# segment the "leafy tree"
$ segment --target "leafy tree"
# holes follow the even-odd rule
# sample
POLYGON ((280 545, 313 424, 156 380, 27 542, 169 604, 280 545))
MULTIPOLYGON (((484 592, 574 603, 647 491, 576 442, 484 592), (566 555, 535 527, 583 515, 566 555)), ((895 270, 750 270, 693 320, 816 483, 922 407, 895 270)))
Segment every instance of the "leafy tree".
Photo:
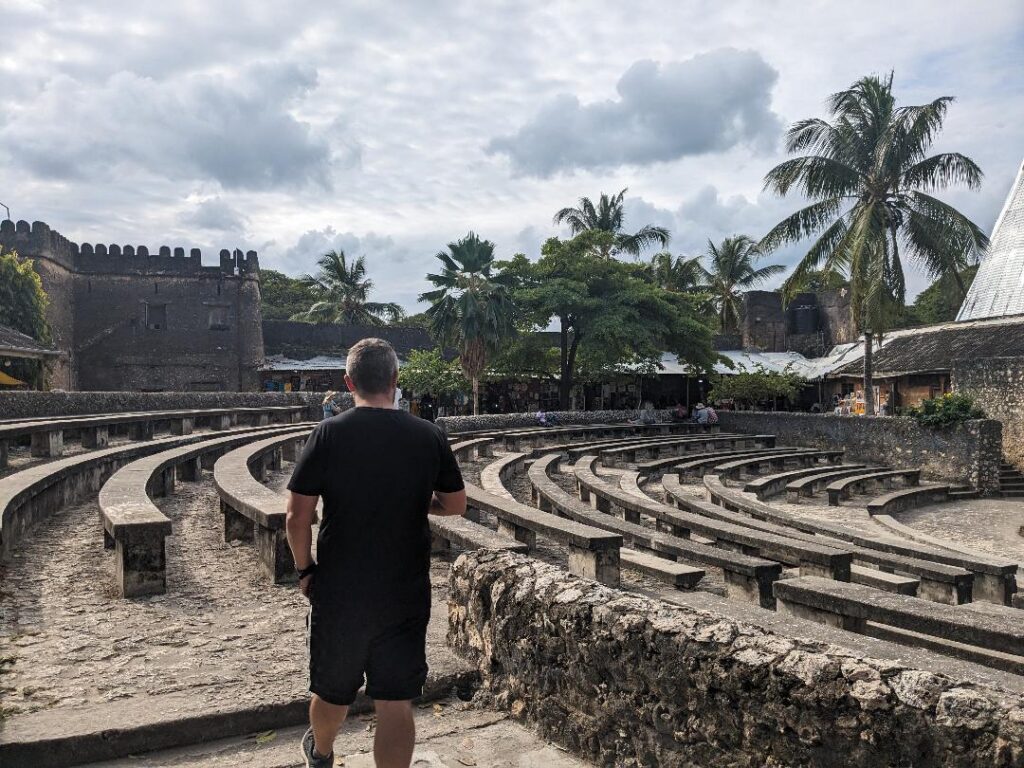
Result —
POLYGON ((508 292, 508 279, 494 270, 494 244, 470 232, 465 237, 448 245, 448 250, 436 255, 442 266, 441 272, 426 277, 437 289, 422 294, 418 300, 431 302, 431 307, 425 312, 432 334, 442 346, 458 349, 462 371, 472 383, 474 416, 479 412, 479 381, 486 369, 488 358, 498 350, 501 344, 514 335, 514 307, 508 292))
MULTIPOLYGON (((949 276, 943 276, 936 280, 918 295, 913 303, 899 320, 900 327, 941 323, 955 320, 962 302, 957 282, 949 276)), ((959 274, 961 282, 969 289, 977 272, 977 264, 962 270, 959 274)))
POLYGON ((399 382, 400 387, 418 393, 431 393, 438 396, 451 395, 466 392, 469 388, 469 384, 462 372, 460 364, 455 360, 446 360, 439 348, 430 350, 412 350, 400 371, 399 382))
POLYGON ((618 194, 609 196, 602 192, 596 207, 588 197, 581 197, 576 208, 569 207, 559 210, 554 217, 554 223, 558 224, 567 223, 573 235, 589 231, 607 232, 613 235, 612 241, 602 241, 599 252, 602 257, 608 258, 619 253, 627 253, 638 259, 640 253, 646 248, 653 245, 667 246, 670 239, 669 231, 661 226, 645 225, 635 233, 630 234, 623 232, 625 219, 623 202, 627 189, 623 189, 618 194))
POLYGON ((293 278, 275 270, 260 269, 261 285, 261 309, 263 318, 273 320, 286 320, 307 310, 316 300, 309 288, 301 279, 293 278))
POLYGON ((949 426, 968 420, 985 418, 985 412, 975 401, 971 396, 963 393, 947 393, 939 397, 922 400, 919 406, 909 409, 908 415, 924 426, 937 427, 949 426))
POLYGON ((350 263, 343 251, 330 250, 317 260, 319 270, 316 276, 304 275, 300 280, 312 294, 314 303, 305 310, 294 315, 292 319, 310 322, 322 322, 349 325, 362 325, 379 326, 401 319, 404 313, 399 304, 372 302, 368 300, 374 284, 366 275, 365 259, 361 256, 350 263))
POLYGON ((784 293, 784 298, 787 303, 798 294, 804 292, 818 293, 826 291, 833 291, 850 286, 842 272, 823 270, 809 270, 803 274, 799 280, 787 280, 787 287, 784 293))
POLYGON ((558 325, 557 343, 536 344, 539 353, 532 356, 540 369, 552 365, 551 347, 556 347, 560 408, 569 408, 572 387, 580 381, 594 380, 616 371, 656 368, 664 351, 673 352, 700 369, 707 369, 718 359, 711 346, 711 328, 699 317, 693 297, 665 290, 653 282, 648 265, 635 265, 596 256, 615 242, 614 233, 588 230, 567 241, 551 238, 543 246, 541 259, 533 264, 520 254, 506 264, 503 273, 517 279, 513 297, 521 312, 521 321, 537 330, 546 328, 553 319, 558 325))
POLYGON ((787 150, 799 155, 780 164, 767 173, 764 186, 783 196, 793 190, 814 201, 776 225, 760 243, 764 251, 811 236, 818 236, 786 283, 800 283, 810 269, 844 272, 850 280, 853 318, 865 335, 864 390, 868 395, 865 412, 872 415, 872 335, 890 327, 906 299, 901 249, 934 278, 950 274, 962 296, 967 292, 958 273, 975 260, 988 242, 982 231, 959 211, 928 193, 960 182, 977 189, 983 175, 974 161, 960 153, 927 154, 953 99, 947 95, 920 106, 897 107, 889 77, 867 76, 828 99, 832 121, 815 118, 797 121, 787 132, 787 150))
MULTIPOLYGON (((50 345, 52 341, 51 331, 46 316, 48 299, 43 289, 41 280, 31 260, 19 258, 17 252, 0 250, 0 325, 5 325, 29 336, 44 345, 50 345)), ((42 361, 18 358, 11 361, 11 365, 7 370, 11 376, 42 387, 46 366, 42 361)))
POLYGON ((673 257, 671 253, 664 251, 655 254, 651 260, 651 270, 654 281, 665 290, 677 292, 690 293, 706 290, 707 273, 702 266, 700 256, 688 258, 681 256, 673 257))
POLYGON ((710 267, 704 270, 705 280, 713 303, 718 313, 721 331, 725 333, 735 332, 739 325, 743 291, 754 288, 785 270, 782 265, 768 265, 758 268, 755 263, 762 257, 754 241, 746 235, 727 237, 718 245, 709 240, 707 252, 710 267))
POLYGON ((717 378, 709 394, 709 399, 713 401, 732 400, 747 405, 752 405, 771 400, 774 408, 779 399, 794 401, 805 381, 803 377, 787 368, 783 372, 765 370, 762 366, 758 366, 752 371, 741 371, 731 375, 722 375, 717 378))

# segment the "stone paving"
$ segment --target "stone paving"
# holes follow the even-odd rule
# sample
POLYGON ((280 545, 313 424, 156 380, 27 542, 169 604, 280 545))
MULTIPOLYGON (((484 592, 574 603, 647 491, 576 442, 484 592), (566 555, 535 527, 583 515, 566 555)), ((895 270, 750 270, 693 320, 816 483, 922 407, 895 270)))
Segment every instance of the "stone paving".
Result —
MULTIPOLYGON (((304 695, 306 688, 305 618, 308 604, 293 585, 271 585, 259 578, 255 548, 245 543, 224 544, 216 494, 207 472, 202 483, 179 482, 177 494, 157 502, 173 522, 173 534, 167 538, 168 581, 166 594, 129 600, 114 597, 113 554, 103 549, 96 499, 63 509, 35 529, 0 571, 0 670, 0 700, 7 716, 58 707, 79 707, 136 698, 141 704, 163 694, 188 691, 190 706, 202 711, 232 702, 241 705, 304 695)), ((429 657, 451 656, 444 643, 448 563, 434 563, 435 604, 428 649, 429 657)))
MULTIPOLYGON (((590 765, 546 743, 526 728, 508 719, 506 715, 455 700, 447 700, 418 708, 415 712, 417 732, 417 746, 412 768, 464 768, 469 765, 481 768, 579 768, 590 765)), ((297 745, 305 728, 300 727, 268 732, 108 762, 92 764, 92 768, 136 768, 141 764, 151 768, 289 768, 302 765, 297 745)), ((375 720, 371 714, 349 718, 335 743, 336 765, 346 768, 373 768, 372 748, 375 720)))
POLYGON ((1019 532, 1024 523, 1024 500, 1006 499, 972 499, 925 506, 898 513, 894 517, 900 522, 930 535, 950 542, 950 546, 962 546, 972 550, 1015 559, 1024 567, 1024 539, 1019 532))

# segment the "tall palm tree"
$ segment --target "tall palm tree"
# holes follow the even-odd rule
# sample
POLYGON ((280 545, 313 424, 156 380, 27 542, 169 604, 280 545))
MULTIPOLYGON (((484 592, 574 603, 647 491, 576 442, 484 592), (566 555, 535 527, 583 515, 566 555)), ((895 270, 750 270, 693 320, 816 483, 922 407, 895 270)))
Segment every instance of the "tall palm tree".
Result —
POLYGON ((627 253, 637 258, 644 249, 653 245, 667 246, 671 236, 666 228, 647 224, 633 234, 623 233, 624 219, 623 202, 627 189, 623 189, 617 194, 609 196, 602 192, 596 207, 588 197, 581 197, 576 208, 569 207, 559 210, 554 217, 554 224, 568 223, 573 235, 592 230, 598 230, 610 233, 615 236, 614 246, 603 247, 600 256, 607 258, 619 252, 627 253))
POLYGON ((728 237, 717 245, 709 240, 707 254, 710 268, 703 268, 708 291, 718 314, 722 332, 727 334, 735 331, 739 326, 742 292, 758 286, 786 269, 781 265, 768 265, 757 268, 756 263, 762 256, 755 242, 745 234, 728 237))
POLYGON ((673 292, 688 293, 696 291, 706 287, 706 272, 700 264, 701 256, 687 258, 680 256, 674 257, 667 250, 654 254, 651 260, 651 272, 656 283, 664 289, 673 292))
POLYGON ((511 279, 494 272, 494 243, 482 239, 470 231, 466 237, 447 245, 447 250, 435 254, 443 266, 439 274, 427 274, 427 278, 437 289, 421 294, 418 300, 432 303, 425 315, 432 333, 441 345, 458 349, 463 373, 472 381, 474 415, 479 413, 479 379, 486 369, 488 358, 497 351, 500 344, 514 334, 514 310, 508 290, 511 279))
POLYGON ((405 313, 397 303, 381 303, 368 301, 374 282, 366 277, 365 259, 361 256, 350 263, 342 250, 330 250, 316 261, 319 268, 317 276, 303 275, 300 280, 315 298, 315 302, 305 311, 293 315, 292 319, 310 322, 321 322, 348 325, 364 325, 379 326, 402 319, 405 313))
POLYGON ((896 107, 891 74, 887 77, 867 76, 829 98, 828 105, 832 120, 812 118, 793 123, 787 134, 787 151, 799 155, 780 164, 767 173, 764 186, 783 196, 794 190, 813 201, 775 226, 759 244, 764 251, 814 235, 818 236, 783 288, 801 282, 809 270, 843 271, 850 280, 853 320, 865 334, 865 398, 867 413, 874 413, 871 362, 872 334, 887 329, 906 301, 901 249, 933 278, 950 275, 962 295, 966 293, 960 273, 988 245, 986 235, 961 212, 928 193, 958 183, 977 189, 983 174, 974 161, 958 152, 927 155, 936 134, 940 131, 952 97, 945 96, 920 106, 896 107))

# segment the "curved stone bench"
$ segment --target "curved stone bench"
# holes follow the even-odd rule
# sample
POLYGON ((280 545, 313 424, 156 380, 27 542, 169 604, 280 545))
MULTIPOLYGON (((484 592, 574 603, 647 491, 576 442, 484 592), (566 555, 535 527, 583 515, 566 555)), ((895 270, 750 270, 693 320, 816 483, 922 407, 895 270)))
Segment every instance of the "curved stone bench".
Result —
POLYGON ((820 470, 816 473, 791 481, 785 485, 788 503, 799 503, 802 498, 808 498, 835 481, 862 474, 878 471, 884 471, 888 468, 876 467, 866 467, 862 465, 838 466, 830 470, 820 470))
POLYGON ((759 474, 765 465, 770 469, 783 470, 787 464, 794 464, 804 468, 817 465, 821 459, 827 464, 834 464, 842 460, 845 450, 800 450, 775 454, 768 456, 756 456, 730 461, 717 465, 716 470, 719 475, 732 480, 741 479, 745 473, 759 474))
POLYGON ((504 433, 505 450, 519 451, 528 444, 534 448, 542 446, 546 439, 570 436, 583 439, 593 436, 640 436, 651 435, 690 434, 709 431, 709 427, 683 422, 663 422, 649 425, 628 423, 597 425, 578 425, 559 427, 538 428, 512 434, 504 433))
POLYGON ((457 459, 468 459, 472 458, 474 454, 478 457, 490 457, 492 454, 492 448, 495 438, 491 437, 482 437, 464 441, 451 445, 452 450, 457 459))
POLYGON ((902 480, 905 486, 919 486, 921 469, 882 469, 856 474, 837 480, 826 485, 829 506, 839 506, 841 501, 850 498, 853 493, 862 492, 867 486, 883 485, 889 488, 892 481, 897 479, 902 480))
POLYGON ((150 594, 160 594, 166 591, 166 564, 164 538, 171 533, 171 522, 153 503, 152 498, 173 494, 178 468, 182 468, 184 479, 199 480, 201 476, 201 461, 203 457, 216 456, 271 432, 276 433, 292 427, 280 427, 274 430, 263 429, 215 437, 168 449, 136 460, 117 470, 101 487, 98 499, 105 546, 116 550, 116 587, 121 597, 132 597, 150 594))
POLYGON ((307 410, 306 406, 268 406, 262 407, 200 409, 86 415, 28 420, 0 425, 0 468, 7 466, 10 442, 30 437, 32 455, 39 457, 58 457, 63 455, 65 432, 73 430, 79 434, 83 447, 91 449, 103 448, 108 445, 110 428, 127 425, 130 429, 129 436, 134 440, 149 440, 153 438, 155 423, 167 422, 172 435, 191 434, 198 419, 208 420, 212 429, 224 430, 230 428, 242 416, 249 417, 253 426, 268 425, 274 416, 283 417, 287 423, 293 423, 307 410))
POLYGON ((563 490, 550 477, 549 472, 556 468, 561 459, 560 454, 550 454, 540 458, 531 466, 528 474, 532 488, 531 493, 538 507, 575 521, 621 534, 630 547, 620 548, 620 562, 623 567, 645 574, 679 589, 689 589, 697 586, 705 574, 704 570, 678 562, 674 559, 691 545, 687 542, 673 541, 674 537, 595 512, 591 508, 563 490))
MULTIPOLYGON (((708 471, 713 469, 719 465, 727 462, 751 458, 765 459, 782 454, 797 454, 803 452, 812 452, 816 449, 772 448, 765 449, 713 452, 681 462, 677 460, 667 469, 681 477, 701 477, 708 471)), ((638 465, 637 470, 644 474, 647 470, 649 465, 638 465)))
POLYGON ((951 486, 943 484, 931 484, 897 490, 872 499, 867 505, 867 510, 870 515, 881 514, 891 515, 904 510, 935 503, 941 503, 949 500, 951 486))
MULTIPOLYGON (((748 528, 754 531, 796 539, 816 544, 823 544, 850 551, 856 561, 856 548, 845 542, 834 539, 811 535, 793 528, 756 519, 740 512, 734 512, 705 500, 696 498, 684 492, 678 477, 670 474, 663 477, 662 482, 668 504, 698 515, 748 528)), ((851 563, 849 581, 900 594, 916 595, 920 582, 917 578, 893 574, 877 568, 851 563)))
POLYGON ((507 476, 522 472, 525 465, 526 453, 509 453, 484 467, 480 474, 480 485, 486 492, 512 500, 516 500, 505 484, 507 476))
POLYGON ((599 454, 602 465, 612 467, 625 463, 633 464, 644 458, 650 462, 664 460, 658 457, 674 458, 679 461, 688 454, 720 448, 735 450, 763 448, 774 448, 775 435, 760 435, 720 434, 715 436, 692 436, 621 445, 595 451, 586 452, 599 454))
POLYGON ((695 542, 685 542, 690 533, 685 520, 678 520, 673 509, 649 499, 645 501, 603 481, 593 473, 592 466, 597 456, 585 456, 575 463, 574 470, 581 502, 591 502, 598 512, 611 513, 613 504, 623 509, 623 521, 643 529, 640 522, 641 512, 655 518, 658 531, 671 535, 672 554, 685 561, 722 569, 730 596, 756 603, 764 607, 773 607, 774 601, 771 591, 771 583, 781 576, 782 566, 777 562, 738 551, 733 551, 695 542))
POLYGON ((816 621, 852 631, 893 639, 1020 674, 1024 673, 1024 624, 1011 608, 1011 616, 989 611, 966 610, 912 597, 890 594, 859 585, 847 584, 811 577, 778 581, 774 588, 779 610, 797 617, 816 621))
POLYGON ((705 476, 704 482, 712 502, 757 518, 793 527, 803 532, 853 544, 854 561, 912 575, 920 579, 919 596, 938 602, 956 605, 973 599, 1008 604, 1015 589, 1016 562, 995 558, 980 559, 955 552, 931 548, 894 538, 875 538, 838 524, 816 519, 798 518, 768 505, 751 499, 723 485, 717 476, 705 476))
POLYGON ((864 470, 867 465, 859 464, 844 464, 827 469, 817 466, 799 468, 754 478, 746 482, 743 487, 744 491, 755 494, 760 501, 783 492, 789 483, 812 476, 827 475, 850 470, 864 470))

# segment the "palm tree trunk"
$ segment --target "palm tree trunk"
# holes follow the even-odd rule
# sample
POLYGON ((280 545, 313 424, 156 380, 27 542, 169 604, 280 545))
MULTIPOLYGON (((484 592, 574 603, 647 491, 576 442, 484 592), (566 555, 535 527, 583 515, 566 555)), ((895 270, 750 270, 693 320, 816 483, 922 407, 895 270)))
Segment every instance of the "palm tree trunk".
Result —
POLYGON ((865 342, 863 380, 865 407, 865 416, 873 416, 875 412, 874 408, 873 385, 873 335, 872 331, 865 329, 864 334, 865 342))
POLYGON ((474 375, 472 378, 473 415, 475 416, 479 415, 479 381, 478 377, 474 375))
POLYGON ((959 291, 961 302, 966 298, 967 289, 966 288, 962 277, 958 269, 954 267, 953 271, 953 275, 959 291))

